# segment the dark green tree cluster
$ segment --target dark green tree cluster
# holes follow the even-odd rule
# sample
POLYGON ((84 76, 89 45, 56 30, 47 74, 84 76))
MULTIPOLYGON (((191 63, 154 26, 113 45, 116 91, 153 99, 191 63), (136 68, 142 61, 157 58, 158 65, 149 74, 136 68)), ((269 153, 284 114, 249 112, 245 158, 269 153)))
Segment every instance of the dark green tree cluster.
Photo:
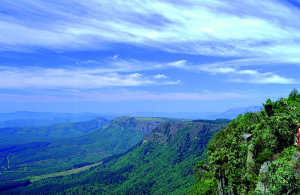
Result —
POLYGON ((26 179, 17 181, 4 182, 0 183, 0 191, 4 191, 16 188, 22 186, 26 186, 30 184, 30 180, 29 179, 26 179))
POLYGON ((195 168, 198 178, 194 186, 187 194, 217 194, 217 179, 224 178, 226 186, 225 191, 237 194, 261 194, 262 192, 257 189, 257 183, 260 181, 269 186, 269 194, 296 194, 300 191, 299 180, 296 169, 297 165, 292 163, 291 161, 295 148, 293 147, 295 135, 297 132, 297 125, 300 121, 300 95, 295 88, 287 98, 281 98, 275 102, 267 99, 264 105, 264 109, 257 113, 248 113, 239 116, 230 123, 227 128, 216 133, 208 145, 207 159, 198 163, 195 168), (264 175, 259 174, 260 166, 267 161, 271 162, 268 167, 269 171, 264 175), (253 134, 253 139, 247 142, 242 138, 242 134, 253 134), (253 160, 247 159, 249 152, 253 154, 253 160))

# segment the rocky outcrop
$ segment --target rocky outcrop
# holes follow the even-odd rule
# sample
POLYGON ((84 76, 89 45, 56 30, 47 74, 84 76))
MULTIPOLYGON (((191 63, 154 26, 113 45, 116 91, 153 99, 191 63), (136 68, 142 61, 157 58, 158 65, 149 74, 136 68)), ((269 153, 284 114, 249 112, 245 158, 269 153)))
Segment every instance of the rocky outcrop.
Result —
POLYGON ((229 193, 228 194, 225 190, 225 187, 228 186, 228 180, 227 176, 225 172, 222 172, 218 178, 217 177, 218 190, 218 194, 221 195, 234 195, 234 193, 233 192, 229 193))
POLYGON ((146 133, 148 133, 153 129, 162 123, 166 121, 158 118, 143 118, 125 117, 119 117, 112 120, 109 126, 111 128, 116 128, 122 130, 122 131, 129 128, 127 127, 130 127, 130 129, 135 129, 133 130, 140 131, 146 133))
POLYGON ((200 136, 198 135, 207 131, 216 131, 216 130, 226 126, 226 124, 211 124, 196 122, 175 123, 173 122, 166 122, 162 124, 161 124, 156 128, 148 134, 145 136, 144 141, 163 143, 167 142, 168 140, 172 140, 182 129, 186 128, 190 128, 189 138, 187 139, 194 140, 198 139, 198 137, 200 136))
POLYGON ((267 179, 268 170, 268 166, 270 163, 270 161, 265 161, 261 167, 259 172, 259 176, 260 178, 257 184, 256 189, 258 189, 264 194, 269 191, 268 188, 268 184, 266 183, 267 179))
POLYGON ((293 164, 297 162, 299 160, 300 156, 300 154, 297 152, 295 152, 292 157, 292 160, 293 164))
POLYGON ((246 142, 250 141, 253 137, 253 134, 243 134, 242 137, 245 141, 246 142))

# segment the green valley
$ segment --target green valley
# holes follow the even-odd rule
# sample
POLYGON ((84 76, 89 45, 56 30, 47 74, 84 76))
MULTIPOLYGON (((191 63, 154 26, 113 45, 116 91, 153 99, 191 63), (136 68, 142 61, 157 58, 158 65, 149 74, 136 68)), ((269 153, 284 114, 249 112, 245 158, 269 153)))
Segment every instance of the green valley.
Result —
POLYGON ((108 125, 109 121, 102 118, 98 118, 90 121, 57 124, 49 126, 27 127, 13 127, 1 128, 0 131, 1 135, 0 140, 0 145, 8 145, 18 143, 28 143, 42 141, 51 141, 81 136, 103 128, 103 126, 108 125))
MULTIPOLYGON (((103 163, 86 171, 77 174, 56 178, 51 178, 35 182, 25 187, 21 187, 7 191, 7 193, 30 194, 42 194, 46 192, 49 194, 184 194, 187 190, 193 186, 194 180, 193 169, 196 162, 205 158, 204 154, 206 150, 206 146, 209 140, 214 134, 226 126, 225 121, 205 123, 205 121, 197 122, 167 122, 165 121, 151 131, 133 147, 126 152, 102 159, 103 163)), ((117 124, 123 123, 127 120, 138 120, 133 118, 125 118, 122 120, 119 119, 111 123, 111 127, 117 124)), ((142 131, 146 129, 134 123, 134 126, 142 131)), ((122 131, 126 131, 125 127, 122 131)))
MULTIPOLYGON (((124 152, 142 140, 145 135, 160 124, 166 121, 171 120, 182 121, 179 119, 149 118, 120 117, 112 120, 108 125, 107 120, 103 123, 98 119, 82 123, 74 123, 62 124, 62 126, 68 125, 72 125, 73 129, 84 131, 88 131, 88 128, 97 127, 97 128, 82 136, 66 139, 54 140, 49 138, 48 141, 44 141, 20 144, 0 145, 0 170, 1 174, 0 181, 7 181, 24 178, 24 177, 41 175, 64 171, 88 165, 99 161, 106 157, 116 154, 124 152), (105 125, 103 128, 100 124, 105 125)), ((62 129, 60 125, 54 125, 54 127, 58 127, 62 129)), ((43 127, 41 128, 53 128, 53 126, 43 127)))

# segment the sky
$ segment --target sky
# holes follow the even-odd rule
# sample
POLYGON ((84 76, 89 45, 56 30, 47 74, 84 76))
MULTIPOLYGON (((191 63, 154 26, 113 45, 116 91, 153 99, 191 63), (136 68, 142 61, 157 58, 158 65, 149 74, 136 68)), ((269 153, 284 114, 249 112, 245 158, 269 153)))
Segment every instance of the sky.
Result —
POLYGON ((222 112, 230 108, 260 105, 268 98, 275 100, 287 96, 293 88, 299 89, 300 55, 300 0, 263 0, 259 1, 249 0, 240 1, 234 0, 209 0, 193 1, 153 0, 149 1, 137 0, 122 1, 106 0, 71 0, 65 1, 51 0, 47 1, 37 0, 2 0, 0 10, 0 108, 2 113, 18 111, 119 113, 142 112, 222 112))

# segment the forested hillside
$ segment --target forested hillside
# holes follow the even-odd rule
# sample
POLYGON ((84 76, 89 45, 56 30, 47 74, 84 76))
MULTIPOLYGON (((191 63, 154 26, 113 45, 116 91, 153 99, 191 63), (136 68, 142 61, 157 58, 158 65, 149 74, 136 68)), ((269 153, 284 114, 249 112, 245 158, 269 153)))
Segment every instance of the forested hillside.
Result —
MULTIPOLYGON (((207 123, 201 122, 183 122, 179 123, 173 122, 164 122, 147 134, 142 141, 124 153, 103 159, 103 164, 89 170, 78 174, 56 178, 47 179, 40 181, 34 182, 28 186, 15 189, 4 192, 4 194, 14 193, 19 194, 115 194, 183 194, 193 186, 195 176, 192 174, 194 165, 198 161, 204 158, 204 154, 208 141, 214 134, 227 125, 222 122, 220 124, 207 123)), ((126 120, 136 120, 128 118, 126 120)), ((115 123, 121 122, 116 120, 115 123)), ((138 128, 142 130, 146 128, 138 128)))
MULTIPOLYGON (((148 118, 119 117, 112 120, 111 123, 101 118, 91 121, 75 123, 70 123, 37 128, 36 131, 40 130, 40 134, 47 138, 46 141, 38 141, 35 136, 28 135, 34 135, 35 131, 26 132, 29 128, 21 129, 27 137, 18 136, 18 131, 15 132, 17 135, 9 134, 12 130, 4 133, 11 144, 5 144, 5 142, 1 142, 0 147, 0 182, 13 180, 31 176, 35 176, 60 171, 64 171, 96 162, 106 157, 126 151, 141 141, 146 134, 160 124, 168 120, 174 120, 181 121, 177 119, 148 118), (58 140, 53 138, 57 133, 56 138, 64 131, 70 132, 74 131, 87 132, 85 135, 68 139, 62 139, 58 140), (19 144, 19 139, 22 139, 30 143, 19 144), (44 136, 48 131, 52 136, 44 136)), ((15 130, 17 128, 11 128, 15 130)))
POLYGON ((199 161, 194 169, 198 176, 197 182, 188 194, 224 194, 228 193, 233 194, 299 194, 300 190, 300 182, 299 174, 300 168, 298 147, 293 146, 295 139, 295 135, 297 132, 297 125, 300 121, 300 95, 295 88, 287 98, 281 98, 276 101, 267 100, 263 105, 265 109, 255 113, 248 113, 239 116, 230 123, 227 128, 216 133, 208 145, 207 160, 199 161))
POLYGON ((13 127, 1 128, 0 131, 1 136, 0 139, 0 145, 6 145, 18 143, 28 143, 42 141, 51 141, 81 136, 99 130, 103 128, 103 126, 108 125, 110 121, 100 117, 93 120, 81 122, 56 124, 48 126, 26 127, 13 127))

